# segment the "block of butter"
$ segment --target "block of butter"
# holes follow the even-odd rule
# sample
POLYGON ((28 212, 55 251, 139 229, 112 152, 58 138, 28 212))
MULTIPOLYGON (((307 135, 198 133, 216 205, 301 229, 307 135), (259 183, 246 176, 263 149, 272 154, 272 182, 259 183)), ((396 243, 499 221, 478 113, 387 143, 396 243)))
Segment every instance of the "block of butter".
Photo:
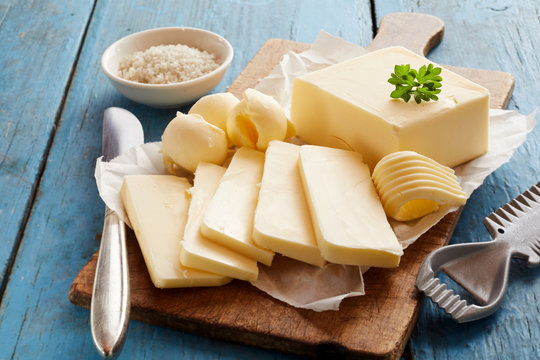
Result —
POLYGON ((254 216, 265 159, 264 153, 242 146, 234 155, 230 164, 220 182, 216 191, 205 212, 201 226, 201 233, 207 238, 233 250, 267 265, 271 265, 274 253, 255 244, 252 238, 254 216))
POLYGON ((407 103, 400 99, 389 98, 394 86, 387 82, 396 64, 410 64, 411 68, 418 69, 423 65, 429 65, 430 61, 402 47, 388 47, 299 77, 294 80, 291 104, 291 119, 299 136, 310 144, 336 147, 358 151, 372 170, 378 161, 387 154, 401 150, 412 150, 429 157, 446 166, 453 167, 484 154, 488 148, 488 127, 489 95, 488 90, 443 67, 441 75, 443 79, 438 101, 423 102, 417 105, 413 99, 407 103))
POLYGON ((189 202, 185 192, 191 186, 186 179, 170 175, 131 175, 125 176, 121 191, 121 198, 138 241, 148 270, 153 283, 158 288, 190 287, 197 286, 218 286, 229 282, 231 278, 225 276, 186 267, 180 263, 181 242, 186 222, 189 202))
POLYGON ((332 263, 379 267, 394 267, 398 266, 403 250, 389 224, 373 183, 367 166, 358 152, 308 145, 300 148, 299 168, 317 238, 318 245, 324 258, 332 263))
POLYGON ((257 207, 255 212, 253 240, 259 245, 292 258, 317 266, 323 266, 326 262, 322 257, 318 248, 298 169, 298 161, 300 146, 280 141, 271 141, 267 149, 263 175, 260 189, 257 207))
POLYGON ((184 265, 211 272, 225 275, 242 280, 255 281, 257 278, 258 272, 257 261, 237 253, 225 247, 203 237, 200 231, 203 216, 208 204, 216 191, 220 181, 225 172, 225 168, 210 163, 200 162, 195 173, 194 186, 190 189, 191 197, 187 222, 182 243, 181 261, 184 265))

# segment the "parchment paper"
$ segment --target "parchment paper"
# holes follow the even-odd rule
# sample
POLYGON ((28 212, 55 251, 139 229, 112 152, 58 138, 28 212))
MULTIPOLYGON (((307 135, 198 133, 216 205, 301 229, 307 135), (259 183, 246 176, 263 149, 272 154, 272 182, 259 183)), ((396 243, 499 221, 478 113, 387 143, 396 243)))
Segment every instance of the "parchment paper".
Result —
MULTIPOLYGON (((367 268, 333 264, 320 268, 277 255, 271 267, 259 265, 259 278, 252 284, 270 295, 295 307, 311 309, 317 311, 338 310, 340 302, 345 298, 365 294, 362 274, 367 268)), ((321 31, 311 49, 301 54, 288 53, 270 75, 260 81, 256 88, 265 93, 272 96, 290 113, 290 98, 292 83, 295 77, 365 53, 364 49, 321 31)), ((468 196, 484 181, 485 177, 510 159, 515 149, 523 143, 535 124, 535 113, 525 116, 513 111, 497 110, 490 110, 490 150, 483 156, 460 166, 455 169, 462 187, 468 196)), ((130 174, 167 174, 159 151, 161 143, 147 143, 133 148, 110 162, 103 162, 100 157, 96 163, 95 177, 101 198, 113 210, 130 226, 119 196, 123 176, 130 174)), ((458 208, 443 207, 437 211, 415 221, 401 223, 390 219, 390 223, 401 244, 406 248, 448 213, 458 208)))

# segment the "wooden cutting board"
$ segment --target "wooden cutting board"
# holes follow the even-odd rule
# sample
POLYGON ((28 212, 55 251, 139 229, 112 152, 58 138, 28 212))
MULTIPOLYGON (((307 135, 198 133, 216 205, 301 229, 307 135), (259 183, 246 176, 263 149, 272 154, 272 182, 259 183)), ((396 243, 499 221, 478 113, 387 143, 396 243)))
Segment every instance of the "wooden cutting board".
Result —
MULTIPOLYGON (((371 269, 364 275, 366 296, 344 299, 339 311, 316 312, 294 308, 270 297, 246 282, 236 280, 223 287, 159 290, 152 285, 134 234, 129 230, 127 241, 131 287, 131 318, 159 325, 167 326, 202 335, 287 352, 310 356, 338 356, 393 359, 399 358, 416 322, 420 305, 420 295, 414 286, 415 278, 421 263, 427 254, 447 243, 457 223, 459 212, 450 214, 407 249, 397 269, 371 269)), ((444 29, 443 21, 430 15, 398 13, 383 17, 376 39, 366 48, 373 50, 392 45, 401 45, 424 55, 441 41, 444 29)), ((273 39, 266 42, 228 90, 240 97, 244 89, 255 86, 260 78, 264 78, 289 50, 298 52, 308 49, 309 45, 278 39, 273 39)), ((491 108, 505 108, 513 90, 513 77, 506 73, 453 67, 447 67, 488 88, 491 93, 491 108)), ((69 293, 70 302, 89 308, 97 256, 97 252, 75 278, 69 293)))

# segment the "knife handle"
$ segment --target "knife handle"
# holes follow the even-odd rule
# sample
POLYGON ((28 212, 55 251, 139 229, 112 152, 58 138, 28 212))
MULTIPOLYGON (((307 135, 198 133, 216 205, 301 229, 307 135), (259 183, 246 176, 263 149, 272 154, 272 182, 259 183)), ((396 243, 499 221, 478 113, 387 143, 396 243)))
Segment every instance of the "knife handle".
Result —
POLYGON ((125 236, 125 229, 124 224, 117 214, 107 207, 105 217, 104 225, 93 286, 93 293, 91 301, 90 316, 91 330, 94 343, 102 357, 115 358, 123 345, 127 331, 130 309, 130 297, 129 274, 125 236))

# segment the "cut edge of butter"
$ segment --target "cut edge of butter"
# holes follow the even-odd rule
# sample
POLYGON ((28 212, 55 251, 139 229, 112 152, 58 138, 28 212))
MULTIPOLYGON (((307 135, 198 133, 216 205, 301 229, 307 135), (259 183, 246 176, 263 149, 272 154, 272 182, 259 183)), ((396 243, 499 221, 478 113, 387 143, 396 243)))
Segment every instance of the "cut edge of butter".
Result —
POLYGON ((136 236, 152 282, 158 288, 197 287, 218 286, 223 285, 231 281, 229 277, 183 266, 180 262, 181 240, 187 215, 187 201, 185 191, 191 186, 186 179, 170 175, 126 175, 124 179, 121 190, 120 195, 136 236), (160 186, 153 189, 148 187, 148 182, 159 182, 160 186), (143 187, 147 186, 146 191, 135 191, 134 187, 140 187, 143 182, 143 187), (157 215, 162 215, 158 221, 152 221, 157 215), (171 202, 171 198, 178 198, 176 202, 171 202), (179 213, 180 219, 176 218, 179 213), (170 229, 164 231, 166 227, 170 229))
POLYGON ((326 264, 326 260, 321 256, 316 239, 298 168, 299 146, 294 144, 274 140, 269 143, 266 153, 264 168, 254 220, 253 239, 256 244, 294 259, 320 267, 326 264))
POLYGON ((203 236, 234 251, 260 262, 268 266, 271 265, 274 255, 272 251, 262 248, 254 244, 256 247, 245 244, 232 237, 225 234, 217 229, 213 228, 204 218, 200 230, 203 236))
POLYGON ((362 162, 360 154, 352 151, 328 148, 310 145, 305 145, 300 149, 299 167, 319 246, 322 256, 330 262, 342 264, 393 268, 398 266, 403 253, 403 249, 389 224, 371 179, 368 166, 362 162), (353 236, 349 230, 349 226, 353 228, 354 236, 366 235, 369 239, 359 238, 360 242, 353 244, 352 239, 346 239, 349 243, 343 244, 342 236, 353 236), (362 201, 357 201, 344 194, 364 195, 368 197, 362 201), (357 225, 360 219, 365 226, 373 226, 371 230, 364 231, 357 225), (384 238, 384 244, 370 243, 372 241, 379 241, 384 238), (357 215, 371 217, 367 220, 357 217, 357 215), (379 231, 379 237, 370 237, 379 231), (342 173, 347 170, 351 173, 342 173))
POLYGON ((254 215, 257 202, 259 187, 264 166, 264 153, 242 146, 234 155, 219 185, 204 214, 200 230, 205 237, 237 252, 261 262, 266 265, 271 265, 274 253, 257 245, 252 239, 254 215))
POLYGON ((320 267, 323 267, 327 262, 321 255, 319 247, 311 249, 294 242, 287 239, 270 234, 265 233, 254 227, 253 237, 254 241, 261 246, 272 250, 283 255, 303 262, 309 264, 320 267))
POLYGON ((220 166, 209 163, 201 162, 198 166, 195 174, 194 185, 190 191, 192 196, 188 214, 188 218, 184 234, 184 240, 182 249, 180 259, 183 264, 211 272, 221 274, 242 280, 255 281, 258 275, 258 269, 257 262, 253 259, 237 253, 221 245, 203 237, 200 231, 201 224, 204 213, 209 202, 217 189, 219 182, 226 170, 226 169, 220 166))

